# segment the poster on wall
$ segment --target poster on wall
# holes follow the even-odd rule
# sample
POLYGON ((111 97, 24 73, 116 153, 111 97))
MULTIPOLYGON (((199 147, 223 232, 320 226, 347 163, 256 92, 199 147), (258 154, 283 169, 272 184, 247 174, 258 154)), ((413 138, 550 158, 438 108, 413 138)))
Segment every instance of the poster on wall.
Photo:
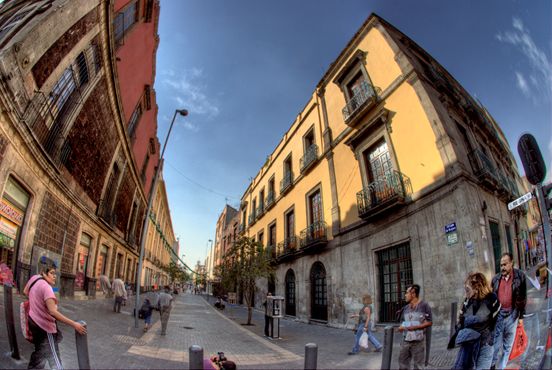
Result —
POLYGON ((51 261, 55 264, 56 268, 56 279, 55 284, 53 288, 54 292, 59 292, 60 284, 60 280, 61 255, 57 253, 53 252, 37 246, 34 246, 33 248, 31 260, 31 276, 37 274, 41 265, 47 263, 51 261))

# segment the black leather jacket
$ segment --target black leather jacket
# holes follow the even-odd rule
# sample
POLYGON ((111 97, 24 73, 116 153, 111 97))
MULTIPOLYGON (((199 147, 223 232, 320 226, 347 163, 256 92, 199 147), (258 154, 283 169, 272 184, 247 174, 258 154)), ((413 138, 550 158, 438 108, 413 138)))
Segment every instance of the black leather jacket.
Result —
MULTIPOLYGON (((525 274, 521 271, 514 268, 512 273, 513 277, 512 294, 512 307, 516 310, 517 314, 516 318, 523 318, 525 311, 527 296, 527 292, 525 274)), ((493 292, 498 296, 499 285, 502 277, 501 273, 496 274, 492 280, 492 284, 493 292)))

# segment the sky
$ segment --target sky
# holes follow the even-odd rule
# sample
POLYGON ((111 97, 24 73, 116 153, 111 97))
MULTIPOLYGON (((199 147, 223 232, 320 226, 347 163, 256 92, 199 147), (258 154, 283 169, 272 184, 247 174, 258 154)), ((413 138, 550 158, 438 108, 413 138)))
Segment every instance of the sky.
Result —
POLYGON ((175 109, 188 108, 189 117, 177 117, 165 155, 164 178, 166 182, 173 225, 185 262, 193 268, 199 260, 203 263, 215 234, 216 222, 226 203, 237 207, 242 194, 303 107, 327 69, 371 13, 375 12, 415 41, 445 67, 465 89, 485 106, 501 127, 517 160, 520 173, 524 171, 517 153, 517 141, 527 131, 536 137, 548 168, 552 170, 552 1, 428 1, 284 0, 274 1, 252 0, 161 0, 155 88, 157 92, 159 137, 163 143, 175 109))

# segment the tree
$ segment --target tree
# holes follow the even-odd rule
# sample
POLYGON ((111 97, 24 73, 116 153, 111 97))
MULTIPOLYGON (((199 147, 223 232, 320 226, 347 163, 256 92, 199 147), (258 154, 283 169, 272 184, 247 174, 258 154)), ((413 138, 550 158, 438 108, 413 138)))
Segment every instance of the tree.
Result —
POLYGON ((172 283, 177 282, 185 282, 188 278, 187 274, 183 269, 183 268, 173 261, 171 261, 167 267, 166 270, 172 283))
POLYGON ((239 288, 243 294, 244 299, 248 309, 247 325, 251 325, 253 303, 254 295, 257 290, 256 280, 260 278, 268 278, 272 275, 274 270, 270 263, 270 257, 268 253, 259 242, 255 242, 252 238, 241 236, 234 243, 224 256, 222 264, 216 267, 215 272, 215 276, 220 280, 221 284, 226 291, 235 291, 239 288))

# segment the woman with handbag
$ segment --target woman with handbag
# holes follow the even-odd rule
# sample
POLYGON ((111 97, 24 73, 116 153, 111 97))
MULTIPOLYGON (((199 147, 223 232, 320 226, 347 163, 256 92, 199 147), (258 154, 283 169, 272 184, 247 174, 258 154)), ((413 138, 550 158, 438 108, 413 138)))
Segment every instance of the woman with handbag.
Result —
POLYGON ((453 369, 489 369, 491 365, 493 353, 494 328, 500 307, 496 294, 492 292, 491 286, 485 276, 479 272, 475 272, 469 274, 465 282, 465 290, 466 296, 460 314, 456 332, 451 339, 448 346, 449 350, 459 345, 460 347, 453 369))
POLYGON ((55 285, 56 275, 56 265, 52 260, 43 256, 40 260, 39 269, 39 274, 32 276, 28 282, 24 289, 24 294, 29 297, 29 328, 32 333, 33 343, 35 347, 34 351, 31 355, 28 366, 29 369, 40 369, 45 368, 46 361, 48 361, 50 368, 62 368, 58 345, 62 338, 61 331, 58 330, 57 320, 71 326, 80 334, 85 334, 87 330, 86 327, 68 318, 59 312, 57 306, 58 302, 52 287, 55 285))
POLYGON ((372 333, 372 316, 373 308, 371 295, 367 294, 363 296, 363 306, 359 313, 360 314, 351 315, 350 318, 358 317, 358 323, 355 335, 355 343, 352 351, 347 354, 351 355, 355 355, 359 353, 360 349, 360 341, 363 334, 366 333, 368 338, 368 341, 374 345, 376 352, 380 352, 383 347, 375 337, 372 333))

